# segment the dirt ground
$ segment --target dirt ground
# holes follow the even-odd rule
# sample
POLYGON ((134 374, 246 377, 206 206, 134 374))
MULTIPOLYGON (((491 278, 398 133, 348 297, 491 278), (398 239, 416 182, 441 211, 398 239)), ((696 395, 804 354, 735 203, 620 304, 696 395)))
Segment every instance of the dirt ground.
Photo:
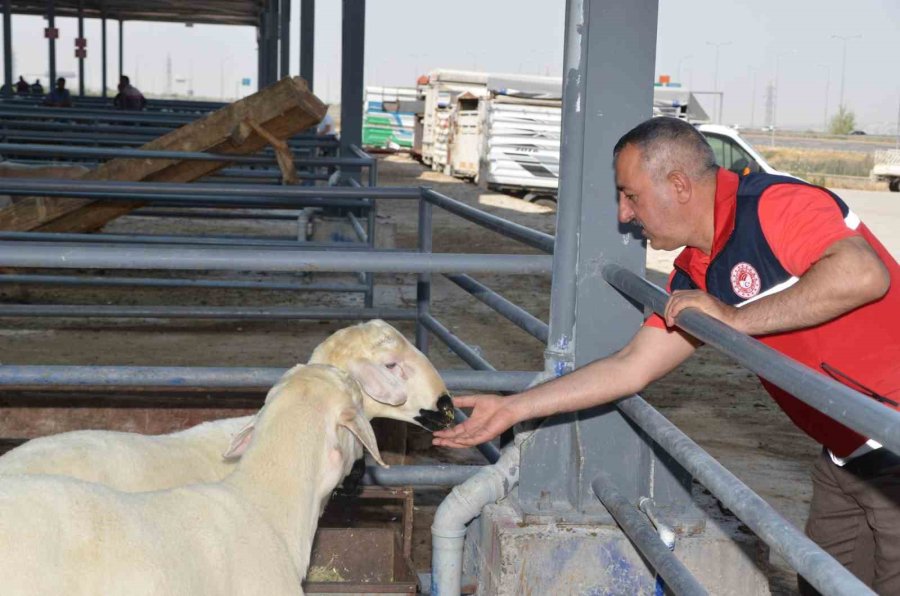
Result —
MULTIPOLYGON (((308 321, 222 321, 75 319, 6 319, 0 322, 0 360, 5 364, 82 364, 288 366, 307 359, 312 347, 343 324, 308 321)), ((712 350, 702 349, 678 369, 646 390, 645 398, 793 522, 802 527, 810 495, 808 470, 819 448, 794 427, 760 387, 755 377, 712 350)), ((438 275, 432 293, 433 313, 461 338, 477 347, 499 370, 539 370, 542 366, 542 345, 438 275)), ((0 407, 0 436, 21 438, 85 427, 103 427, 163 433, 234 412, 200 408, 165 411, 135 408, 26 409, 0 407)), ((0 301, 137 304, 295 305, 299 303, 324 305, 359 304, 359 297, 271 292, 113 289, 65 290, 0 286, 0 301)), ((555 231, 554 211, 495 193, 426 169, 404 155, 381 158, 379 186, 429 186, 459 200, 548 233, 555 231)), ((434 210, 434 251, 439 252, 534 252, 522 246, 440 210, 434 210)), ((477 278, 544 320, 548 320, 550 276, 481 276, 477 278)), ((411 201, 380 201, 377 221, 379 245, 400 247, 415 247, 416 208, 411 201)), ((414 560, 418 570, 429 567, 429 519, 441 495, 433 491, 417 494, 414 560)), ((415 302, 414 277, 409 275, 378 275, 377 306, 412 306, 415 302)), ((107 231, 200 233, 206 223, 125 217, 108 226, 107 231)), ((481 462, 478 453, 432 449, 426 433, 410 429, 409 446, 412 461, 481 462)), ((295 234, 290 223, 216 223, 220 233, 295 234)), ((648 277, 662 284, 672 255, 652 253, 648 257, 648 277)), ((445 348, 435 341, 431 357, 438 368, 467 368, 445 348)), ((793 594, 791 574, 783 571, 773 574, 774 593, 793 594)), ((411 337, 412 325, 397 325, 411 337)), ((2 398, 0 406, 15 406, 15 402, 2 398)))

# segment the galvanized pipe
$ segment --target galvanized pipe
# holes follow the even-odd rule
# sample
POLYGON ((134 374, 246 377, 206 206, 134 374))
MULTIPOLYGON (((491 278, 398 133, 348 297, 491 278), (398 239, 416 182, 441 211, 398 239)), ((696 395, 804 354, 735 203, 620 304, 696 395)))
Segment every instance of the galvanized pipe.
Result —
MULTIPOLYGON (((70 390, 81 387, 93 387, 126 390, 131 388, 163 390, 182 390, 202 388, 225 389, 267 390, 284 375, 285 367, 254 368, 250 367, 170 367, 114 366, 30 365, 8 365, 0 365, 0 388, 39 388, 43 390, 70 390)), ((494 372, 455 370, 443 370, 438 372, 451 391, 467 390, 486 391, 520 391, 525 389, 538 373, 529 371, 506 371, 494 372)))
POLYGON ((469 465, 434 464, 436 465, 408 465, 392 466, 388 468, 367 464, 365 473, 361 482, 366 485, 397 486, 438 486, 451 487, 463 483, 481 470, 483 466, 469 465))
POLYGON ((306 308, 282 307, 221 307, 199 306, 171 306, 61 305, 0 304, 0 317, 46 317, 69 318, 127 318, 200 319, 267 320, 369 320, 373 319, 396 320, 416 320, 416 313, 411 309, 389 308, 306 308))
POLYGON ((367 286, 363 284, 333 283, 305 283, 229 280, 210 280, 132 277, 34 275, 24 274, 0 275, 0 284, 23 284, 73 286, 130 287, 193 288, 270 290, 339 292, 358 293, 367 291, 367 286))
POLYGON ((549 333, 549 328, 547 324, 468 275, 460 274, 458 275, 445 275, 445 277, 528 333, 546 344, 549 333))
POLYGON ((640 512, 636 506, 626 500, 613 485, 608 475, 600 474, 590 483, 594 492, 628 537, 648 562, 665 581, 667 587, 678 595, 704 595, 709 594, 692 574, 662 541, 644 514, 640 512))
POLYGON ((314 242, 300 243, 293 239, 255 237, 201 236, 126 234, 109 234, 25 232, 0 232, 0 241, 23 241, 79 243, 100 244, 104 243, 125 244, 195 245, 204 246, 214 245, 233 246, 254 246, 270 248, 283 248, 293 250, 327 249, 348 250, 364 248, 366 244, 355 242, 338 243, 332 242, 314 242))
MULTIPOLYGON (((275 156, 220 154, 196 151, 155 150, 119 148, 75 147, 59 145, 24 144, 14 143, 0 143, 0 154, 34 155, 58 157, 117 158, 185 160, 196 161, 223 162, 241 164, 271 164, 277 161, 275 156)), ((326 158, 309 158, 293 159, 296 167, 334 166, 369 166, 373 158, 326 158)))
MULTIPOLYGON (((895 453, 900 453, 900 412, 889 408, 834 380, 784 356, 761 342, 741 333, 695 309, 685 309, 676 320, 679 326, 705 343, 734 358, 741 364, 810 406, 868 438, 875 440, 895 453)), ((669 295, 661 289, 618 265, 607 265, 603 270, 604 278, 620 291, 662 315, 669 295)))
POLYGON ((418 315, 418 320, 430 331, 436 335, 452 351, 471 367, 478 370, 496 371, 496 368, 491 365, 486 359, 460 339, 430 314, 427 313, 418 315))
POLYGON ((3 0, 3 26, 4 60, 4 73, 5 97, 10 98, 13 96, 13 81, 12 40, 12 25, 11 4, 12 0, 3 0))
POLYGON ((618 401, 617 407, 621 411, 702 484, 758 536, 788 561, 791 566, 824 595, 874 594, 863 583, 783 517, 765 501, 639 396, 618 401))
POLYGON ((372 272, 411 272, 454 273, 468 271, 527 275, 550 272, 551 258, 542 256, 479 254, 421 254, 412 252, 310 251, 297 251, 214 247, 210 248, 149 246, 69 245, 62 243, 17 242, 0 241, 0 267, 143 269, 178 270, 237 270, 357 272, 361 270, 372 272))
POLYGON ((45 196, 100 196, 104 198, 128 197, 141 198, 147 195, 164 195, 168 194, 220 199, 226 197, 304 198, 309 199, 358 199, 375 198, 398 199, 417 199, 421 196, 418 188, 394 187, 363 188, 333 187, 276 186, 253 184, 185 183, 103 181, 44 179, 8 179, 0 180, 0 193, 14 195, 41 194, 45 196))
POLYGON ((549 254, 553 254, 554 246, 554 238, 550 235, 521 225, 485 212, 448 197, 428 188, 422 188, 422 198, 434 205, 485 228, 518 241, 549 254))

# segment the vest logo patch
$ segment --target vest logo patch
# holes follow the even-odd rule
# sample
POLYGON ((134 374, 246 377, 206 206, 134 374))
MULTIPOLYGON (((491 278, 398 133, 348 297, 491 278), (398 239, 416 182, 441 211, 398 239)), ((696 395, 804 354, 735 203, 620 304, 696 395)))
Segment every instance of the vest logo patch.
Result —
POLYGON ((759 274, 753 266, 745 262, 740 262, 731 270, 730 279, 732 288, 736 295, 747 300, 759 294, 761 287, 761 283, 759 274))

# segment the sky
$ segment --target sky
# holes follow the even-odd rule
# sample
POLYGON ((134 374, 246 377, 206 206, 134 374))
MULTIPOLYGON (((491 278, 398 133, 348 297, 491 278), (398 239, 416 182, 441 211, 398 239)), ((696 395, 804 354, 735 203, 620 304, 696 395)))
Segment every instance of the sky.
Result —
MULTIPOLYGON (((767 86, 777 83, 777 123, 782 127, 822 129, 826 114, 833 115, 839 104, 843 77, 844 103, 855 113, 858 126, 868 131, 895 134, 900 110, 900 78, 896 64, 900 53, 900 0, 660 0, 656 71, 699 91, 723 91, 722 123, 760 126, 765 123, 767 86), (846 44, 846 71, 842 78, 843 51, 846 44), (846 42, 833 36, 851 37, 846 42)), ((413 86, 415 77, 437 67, 559 76, 562 72, 565 0, 456 0, 451 3, 429 0, 367 0, 366 85, 413 86)), ((243 27, 126 22, 124 26, 124 68, 139 88, 151 94, 171 92, 229 99, 256 89, 256 31, 243 27), (241 87, 242 78, 251 78, 253 87, 241 87), (171 84, 166 68, 171 60, 171 84)), ((316 4, 315 92, 329 103, 340 97, 340 0, 318 0, 316 4)), ((41 17, 13 17, 14 76, 46 77, 48 49, 41 32, 46 23, 41 17)), ((57 70, 77 89, 77 62, 73 55, 76 20, 57 19, 61 37, 57 44, 57 70)), ((85 79, 88 89, 100 89, 100 21, 86 21, 88 48, 85 79)), ((109 85, 116 84, 118 26, 108 23, 109 85)), ((291 73, 299 72, 299 0, 293 2, 291 73)), ((707 96, 708 110, 713 115, 712 99, 707 96)))

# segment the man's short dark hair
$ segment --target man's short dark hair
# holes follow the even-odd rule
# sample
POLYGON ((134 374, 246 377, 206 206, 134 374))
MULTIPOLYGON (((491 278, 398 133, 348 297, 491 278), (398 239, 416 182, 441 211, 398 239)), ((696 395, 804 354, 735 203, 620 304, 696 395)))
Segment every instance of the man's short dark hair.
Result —
POLYGON ((618 157, 619 153, 628 145, 632 145, 640 150, 643 159, 654 176, 661 177, 674 169, 680 169, 689 175, 700 178, 714 174, 717 169, 715 156, 707 140, 692 124, 680 119, 669 117, 654 117, 639 124, 619 139, 614 148, 614 157, 618 157))
POLYGON ((130 79, 129 77, 125 75, 121 75, 120 78, 120 83, 125 83, 123 84, 129 85, 130 83, 130 79))

